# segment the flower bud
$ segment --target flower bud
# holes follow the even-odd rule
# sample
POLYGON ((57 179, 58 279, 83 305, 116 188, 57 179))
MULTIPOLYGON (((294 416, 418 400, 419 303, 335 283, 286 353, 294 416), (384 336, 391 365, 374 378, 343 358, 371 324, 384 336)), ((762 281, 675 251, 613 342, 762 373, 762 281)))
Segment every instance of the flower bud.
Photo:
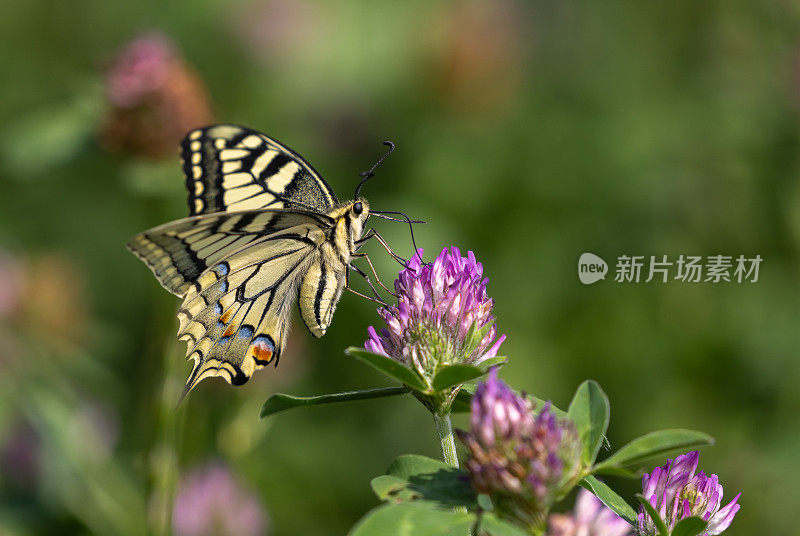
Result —
POLYGON ((543 526, 546 515, 551 505, 575 484, 579 475, 581 446, 576 430, 570 421, 557 419, 548 403, 537 416, 529 400, 514 393, 505 383, 498 379, 496 368, 490 374, 487 380, 479 385, 472 400, 470 432, 458 431, 459 437, 469 451, 469 458, 465 464, 477 493, 489 494, 499 514, 526 528, 534 528, 543 526))

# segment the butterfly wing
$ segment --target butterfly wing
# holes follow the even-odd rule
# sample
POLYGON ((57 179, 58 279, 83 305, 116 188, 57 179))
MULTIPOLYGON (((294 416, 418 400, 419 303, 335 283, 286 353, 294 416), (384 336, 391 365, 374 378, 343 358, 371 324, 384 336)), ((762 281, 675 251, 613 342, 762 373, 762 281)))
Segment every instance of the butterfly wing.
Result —
POLYGON ((339 202, 331 188, 305 160, 289 148, 261 133, 242 127, 230 125, 215 125, 190 132, 182 142, 183 169, 186 179, 190 215, 203 214, 224 211, 237 211, 264 208, 289 208, 306 209, 324 213, 339 202))
POLYGON ((305 224, 323 229, 329 228, 333 223, 332 219, 324 215, 301 211, 264 209, 229 213, 219 213, 189 217, 151 229, 133 237, 127 245, 130 250, 145 262, 165 289, 179 296, 184 296, 203 273, 220 260, 264 236, 299 225, 305 224))
POLYGON ((324 335, 344 286, 346 261, 330 239, 335 220, 326 214, 339 202, 328 185, 308 163, 287 147, 261 133, 237 126, 217 125, 193 131, 182 142, 182 154, 191 216, 139 234, 127 246, 149 266, 163 287, 184 299, 179 314, 179 338, 187 342, 187 356, 196 362, 186 386, 186 393, 205 377, 220 376, 236 386, 247 381, 255 370, 277 361, 284 344, 292 302, 299 294, 301 315, 314 336, 324 335))
POLYGON ((246 382, 255 370, 277 361, 284 344, 289 322, 289 312, 303 278, 311 267, 320 263, 320 247, 326 240, 331 221, 326 216, 283 210, 262 210, 197 216, 174 222, 137 235, 128 246, 148 264, 164 286, 185 298, 177 316, 180 323, 178 337, 187 342, 187 357, 194 360, 195 364, 186 386, 187 392, 205 377, 220 376, 236 386, 246 382))
POLYGON ((187 392, 205 377, 220 376, 231 384, 239 385, 247 381, 255 370, 277 361, 282 350, 288 328, 290 310, 303 277, 311 267, 319 262, 319 246, 325 239, 325 233, 318 225, 307 223, 268 235, 240 249, 221 260, 204 273, 186 295, 178 316, 180 323, 179 338, 188 342, 187 357, 194 359, 195 364, 186 386, 187 392))

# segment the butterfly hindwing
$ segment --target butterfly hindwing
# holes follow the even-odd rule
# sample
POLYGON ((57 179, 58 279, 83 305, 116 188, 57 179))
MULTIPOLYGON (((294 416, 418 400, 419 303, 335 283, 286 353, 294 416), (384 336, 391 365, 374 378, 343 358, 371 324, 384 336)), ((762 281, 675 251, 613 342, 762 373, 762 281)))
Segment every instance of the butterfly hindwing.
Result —
POLYGON ((228 211, 237 211, 264 208, 303 208, 324 213, 339 202, 332 190, 311 165, 289 148, 261 133, 242 127, 230 125, 217 125, 191 131, 182 142, 183 166, 188 194, 188 204, 191 215, 228 211))
POLYGON ((187 357, 194 359, 195 365, 187 384, 187 391, 205 377, 220 376, 236 386, 248 380, 255 370, 277 361, 283 346, 288 328, 289 313, 304 275, 318 262, 319 255, 318 246, 325 241, 325 234, 317 225, 306 223, 264 236, 221 260, 204 273, 190 289, 178 314, 180 323, 179 338, 188 342, 187 357))

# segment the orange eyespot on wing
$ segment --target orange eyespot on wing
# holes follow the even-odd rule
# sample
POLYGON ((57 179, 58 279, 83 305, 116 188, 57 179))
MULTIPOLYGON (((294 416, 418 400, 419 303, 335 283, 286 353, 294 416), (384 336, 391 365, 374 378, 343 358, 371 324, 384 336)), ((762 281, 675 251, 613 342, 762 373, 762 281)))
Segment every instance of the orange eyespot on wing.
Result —
POLYGON ((266 365, 270 363, 273 357, 275 345, 270 336, 260 336, 254 339, 248 351, 248 356, 252 357, 258 365, 266 365))

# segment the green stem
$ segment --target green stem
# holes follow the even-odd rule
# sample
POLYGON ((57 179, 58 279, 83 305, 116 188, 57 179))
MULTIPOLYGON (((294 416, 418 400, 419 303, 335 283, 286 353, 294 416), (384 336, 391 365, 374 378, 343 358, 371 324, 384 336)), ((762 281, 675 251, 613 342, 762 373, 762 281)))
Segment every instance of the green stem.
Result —
POLYGON ((456 468, 459 467, 455 444, 453 429, 449 413, 442 415, 434 413, 433 417, 437 433, 440 439, 444 462, 449 465, 456 468))

